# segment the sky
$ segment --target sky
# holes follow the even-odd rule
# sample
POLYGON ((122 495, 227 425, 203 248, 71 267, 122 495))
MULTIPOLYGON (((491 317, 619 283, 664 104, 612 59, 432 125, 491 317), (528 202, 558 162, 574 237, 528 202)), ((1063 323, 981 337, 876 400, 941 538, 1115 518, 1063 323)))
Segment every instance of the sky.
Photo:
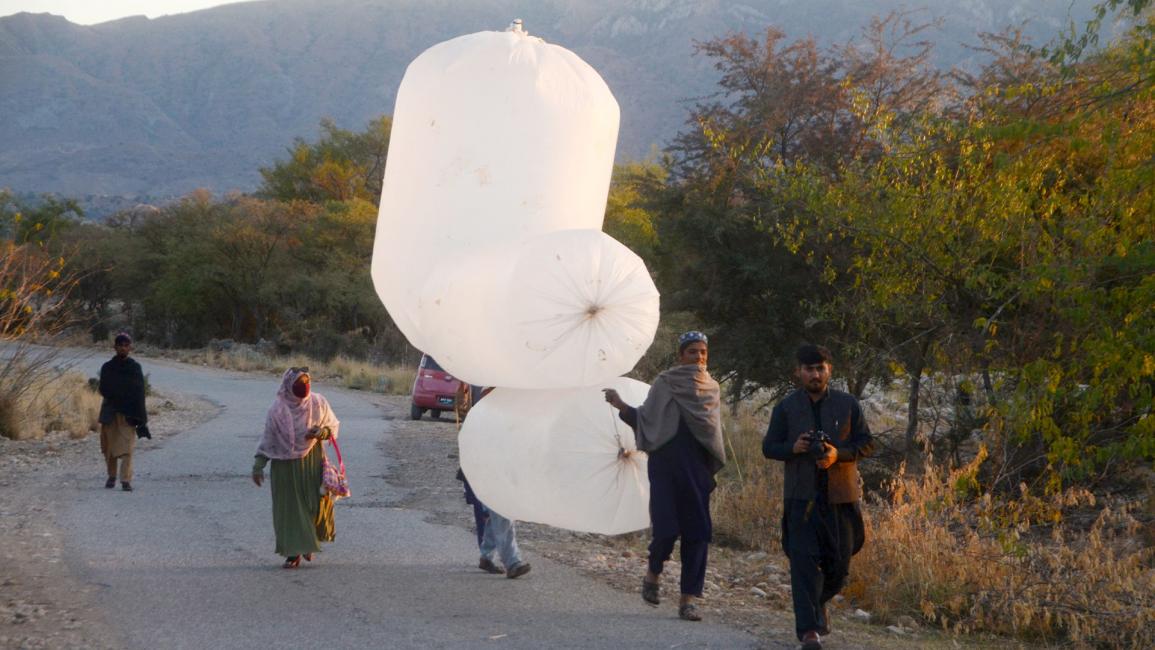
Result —
POLYGON ((144 15, 150 18, 171 14, 183 13, 230 3, 230 0, 0 0, 0 17, 22 12, 61 14, 73 23, 89 25, 134 15, 144 15))

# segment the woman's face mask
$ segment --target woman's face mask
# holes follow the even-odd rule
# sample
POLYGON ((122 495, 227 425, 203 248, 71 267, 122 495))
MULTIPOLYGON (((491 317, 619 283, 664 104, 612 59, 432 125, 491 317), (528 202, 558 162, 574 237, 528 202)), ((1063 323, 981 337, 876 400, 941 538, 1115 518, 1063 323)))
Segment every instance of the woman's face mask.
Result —
POLYGON ((295 396, 301 399, 303 399, 309 395, 310 389, 310 379, 308 374, 301 374, 292 385, 292 391, 295 396))

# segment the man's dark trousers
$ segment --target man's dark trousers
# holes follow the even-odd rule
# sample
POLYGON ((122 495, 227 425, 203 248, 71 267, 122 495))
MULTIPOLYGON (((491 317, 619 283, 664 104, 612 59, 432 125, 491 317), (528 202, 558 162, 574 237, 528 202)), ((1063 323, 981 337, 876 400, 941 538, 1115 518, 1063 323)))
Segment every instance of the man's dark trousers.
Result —
POLYGON ((806 632, 826 628, 828 622, 822 619, 822 606, 841 590, 848 575, 854 544, 855 504, 826 504, 825 500, 815 501, 788 499, 785 503, 785 534, 784 546, 790 560, 792 595, 798 638, 806 632))

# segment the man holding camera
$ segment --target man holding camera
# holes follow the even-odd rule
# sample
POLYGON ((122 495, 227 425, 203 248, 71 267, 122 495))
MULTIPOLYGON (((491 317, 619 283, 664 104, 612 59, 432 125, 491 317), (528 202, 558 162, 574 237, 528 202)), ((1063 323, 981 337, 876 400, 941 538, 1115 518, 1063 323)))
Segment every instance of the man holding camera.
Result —
POLYGON ((861 484, 856 462, 872 452, 872 438, 858 401, 851 394, 828 388, 832 367, 830 352, 824 347, 808 344, 798 348, 796 374, 801 386, 775 405, 763 446, 764 457, 785 461, 782 527, 782 545, 790 561, 792 596, 797 634, 804 650, 821 650, 821 636, 831 632, 826 603, 842 589, 848 574, 851 556, 859 551, 864 541, 864 527, 860 510, 861 484))

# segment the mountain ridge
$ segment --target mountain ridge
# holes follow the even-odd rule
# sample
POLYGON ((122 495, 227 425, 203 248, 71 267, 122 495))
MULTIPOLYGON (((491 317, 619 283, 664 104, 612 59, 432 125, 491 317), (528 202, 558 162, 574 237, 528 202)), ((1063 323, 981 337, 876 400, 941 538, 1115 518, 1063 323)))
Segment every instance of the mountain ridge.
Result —
MULTIPOLYGON (((177 196, 202 186, 215 192, 250 191, 260 182, 258 169, 283 156, 295 137, 314 139, 324 116, 346 129, 360 130, 375 116, 392 112, 397 87, 409 61, 435 43, 462 34, 505 27, 512 18, 522 17, 530 33, 575 51, 604 77, 623 108, 617 160, 639 159, 668 142, 684 124, 689 102, 713 91, 717 76, 708 59, 693 56, 694 43, 737 31, 758 34, 773 24, 793 39, 814 32, 822 44, 843 43, 858 33, 871 17, 903 6, 898 0, 877 0, 868 9, 851 0, 747 0, 739 3, 716 0, 475 0, 466 4, 444 0, 258 0, 152 19, 135 16, 84 27, 56 15, 23 13, 0 18, 0 109, 0 124, 0 186, 23 192, 53 192, 66 195, 177 196)), ((1081 0, 1068 18, 1065 1, 931 0, 930 12, 914 15, 917 21, 943 16, 939 66, 975 56, 956 43, 1029 17, 1034 34, 1048 37, 1068 20, 1089 17, 1090 0, 1081 0)))

